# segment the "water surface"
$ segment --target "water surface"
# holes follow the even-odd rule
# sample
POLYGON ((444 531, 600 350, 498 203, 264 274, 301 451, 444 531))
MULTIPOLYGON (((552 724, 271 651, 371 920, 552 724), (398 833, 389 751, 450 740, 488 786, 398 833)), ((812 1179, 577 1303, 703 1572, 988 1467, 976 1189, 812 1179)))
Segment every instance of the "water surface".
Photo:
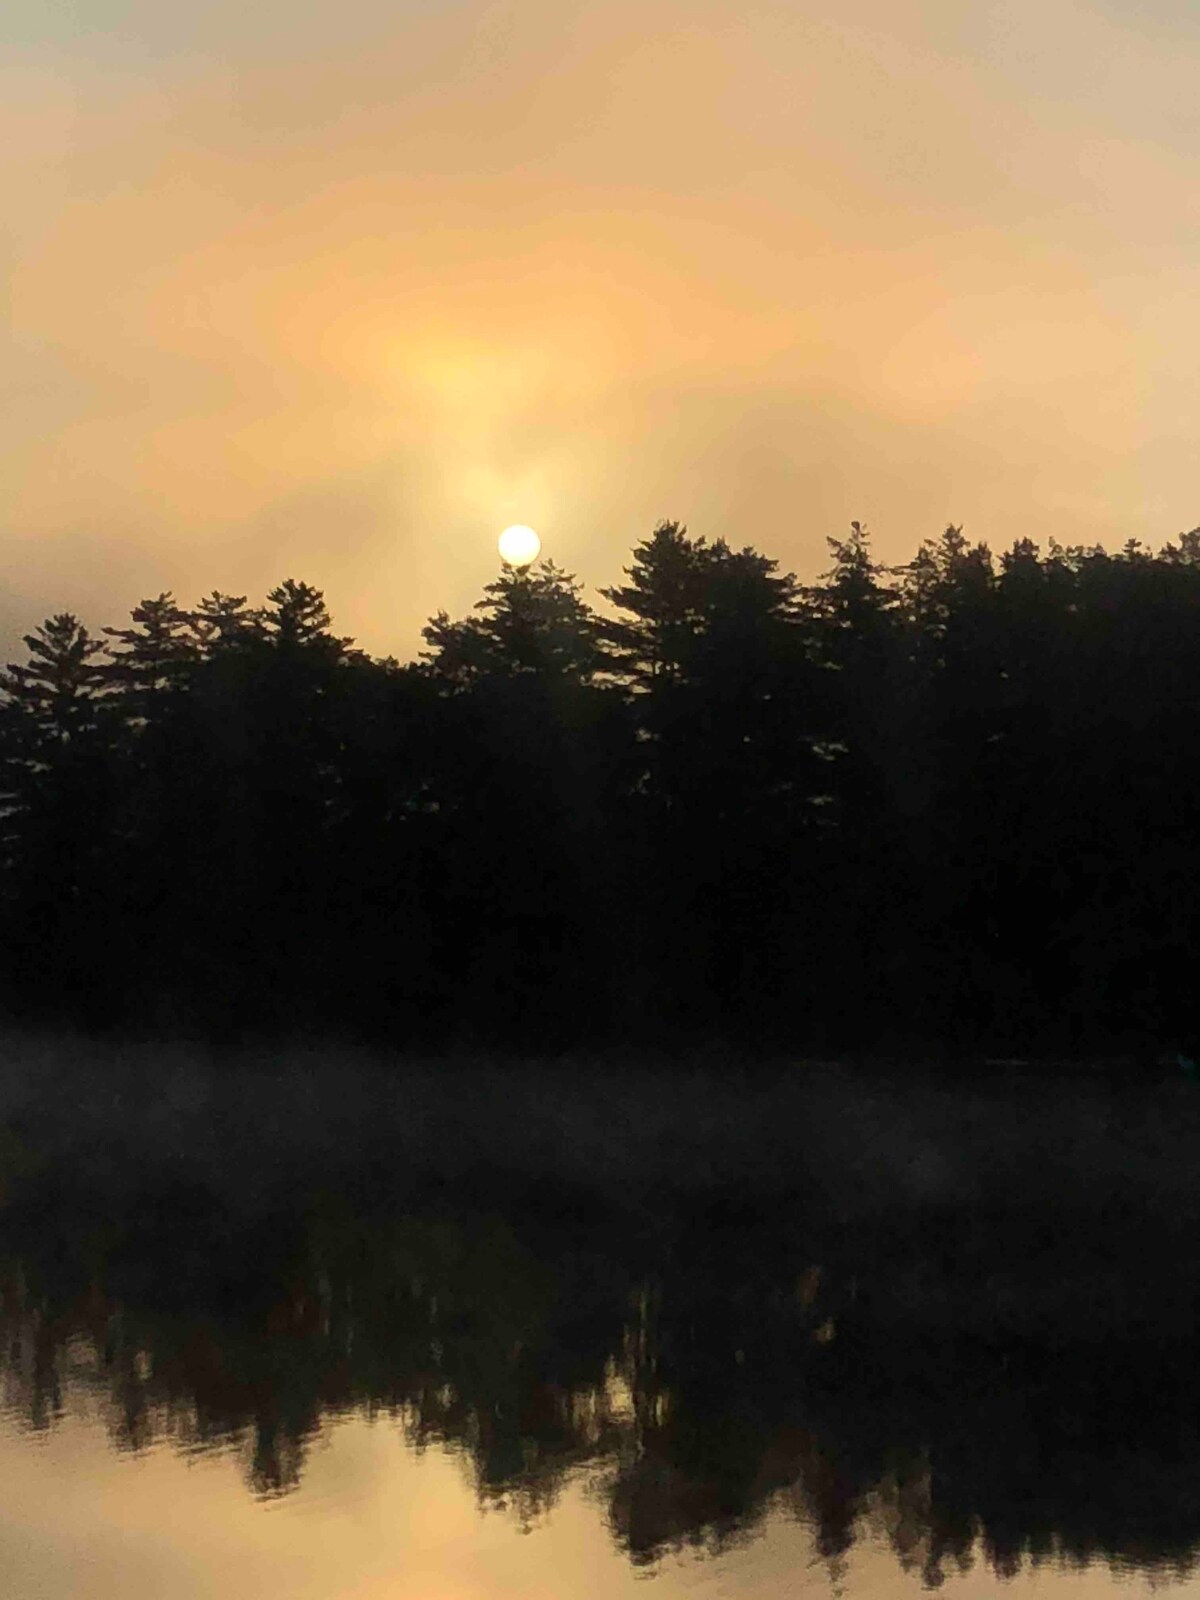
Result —
POLYGON ((422 1599, 438 1596, 811 1595, 886 1596, 928 1591, 1092 1596, 1200 1586, 1200 1420, 1191 1212, 1138 1210, 1127 1195, 1097 1209, 909 1194, 890 1214, 838 1206, 810 1179, 609 1182, 467 1164, 449 1177, 399 1167, 391 1145, 337 1160, 260 1143, 252 1173, 190 1163, 181 1148, 117 1162, 101 1140, 39 1151, 24 1128, 0 1213, 0 1503, 7 1593, 55 1600, 156 1595, 422 1599))

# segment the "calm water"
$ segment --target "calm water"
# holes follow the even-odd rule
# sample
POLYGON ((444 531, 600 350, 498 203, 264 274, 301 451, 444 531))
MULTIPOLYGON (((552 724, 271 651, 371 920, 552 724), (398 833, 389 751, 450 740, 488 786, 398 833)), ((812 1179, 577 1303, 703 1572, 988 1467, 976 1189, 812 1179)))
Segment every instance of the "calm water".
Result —
POLYGON ((14 1188, 0 1214, 3 1343, 0 1491, 5 1594, 47 1600, 248 1595, 403 1600, 478 1596, 901 1595, 939 1586, 954 1594, 1103 1595, 1200 1586, 1200 1380, 1185 1271, 1137 1273, 1144 1249, 1000 1229, 967 1234, 932 1216, 917 1237, 878 1225, 836 1234, 799 1194, 755 1201, 738 1192, 597 1197, 531 1183, 409 1187, 387 1171, 298 1175, 228 1195, 174 1174, 169 1163, 139 1175, 48 1169, 14 1188), (1097 1245, 1094 1264, 1068 1294, 1069 1265, 1097 1245), (1036 1247, 1044 1253, 1033 1277, 1020 1271, 1036 1247))

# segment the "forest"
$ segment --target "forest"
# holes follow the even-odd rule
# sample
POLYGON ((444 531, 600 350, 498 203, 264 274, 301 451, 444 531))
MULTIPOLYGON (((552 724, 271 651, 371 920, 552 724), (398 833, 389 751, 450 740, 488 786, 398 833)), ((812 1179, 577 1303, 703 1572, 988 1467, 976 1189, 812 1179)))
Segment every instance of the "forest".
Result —
POLYGON ((321 590, 288 578, 259 607, 215 590, 191 610, 164 592, 96 636, 71 612, 50 617, 25 639, 29 657, 0 674, 0 1003, 11 1022, 147 1035, 323 1037, 428 1052, 474 1050, 541 1056, 598 1048, 692 1049, 716 1041, 754 1052, 956 1050, 1027 1055, 1190 1044, 1200 1028, 1195 979, 1200 863, 1200 527, 1153 553, 1133 539, 1119 552, 1019 539, 999 558, 952 526, 898 568, 878 563, 863 525, 829 542, 829 570, 806 586, 765 555, 664 522, 639 543, 601 610, 553 562, 501 570, 467 618, 432 617, 418 661, 373 658, 336 633, 321 590))

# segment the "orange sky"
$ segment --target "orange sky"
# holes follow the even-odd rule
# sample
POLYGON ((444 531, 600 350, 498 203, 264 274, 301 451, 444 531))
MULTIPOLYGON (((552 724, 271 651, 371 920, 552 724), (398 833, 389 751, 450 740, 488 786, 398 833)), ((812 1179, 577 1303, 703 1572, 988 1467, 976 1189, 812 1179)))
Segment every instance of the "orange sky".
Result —
POLYGON ((951 519, 999 551, 1021 536, 1117 546, 1133 534, 1156 546, 1198 523, 1200 171, 1195 115, 1200 15, 1188 0, 1071 4, 1061 0, 845 0, 833 5, 611 0, 584 8, 567 0, 352 0, 173 7, 156 0, 8 0, 0 30, 0 142, 13 339, 0 369, 0 443, 9 578, 0 601, 0 641, 12 659, 19 635, 54 610, 75 609, 95 631, 166 587, 188 604, 215 587, 258 601, 286 575, 324 588, 337 627, 374 653, 411 657, 432 611, 465 612, 496 570, 495 538, 508 521, 533 523, 548 554, 593 587, 615 581, 632 545, 663 517, 761 549, 809 580, 826 565, 825 537, 865 519, 883 559, 903 560, 951 519))

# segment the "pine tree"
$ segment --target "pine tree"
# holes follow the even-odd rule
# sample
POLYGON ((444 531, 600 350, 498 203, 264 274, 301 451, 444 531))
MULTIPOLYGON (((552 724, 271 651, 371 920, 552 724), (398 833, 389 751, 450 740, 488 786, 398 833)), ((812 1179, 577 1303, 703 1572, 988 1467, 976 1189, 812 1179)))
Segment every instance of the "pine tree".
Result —
POLYGON ((188 669, 199 659, 199 648, 190 636, 193 617, 178 606, 169 590, 153 599, 144 599, 131 613, 134 628, 119 629, 106 627, 101 631, 126 647, 121 651, 106 646, 112 664, 108 676, 109 683, 116 687, 130 723, 143 725, 151 720, 166 694, 182 685, 188 669))
POLYGON ((646 999, 700 1023, 716 1014, 745 1022, 778 1006, 794 945, 785 925, 797 914, 809 854, 816 704, 795 579, 757 551, 691 538, 680 524, 667 522, 635 548, 626 583, 601 592, 624 613, 607 626, 614 674, 627 688, 641 766, 634 781, 640 808, 637 881, 641 900, 638 919, 648 943, 639 958, 642 969, 656 971, 658 993, 646 999))
POLYGON ((780 773, 768 780, 761 764, 770 749, 781 756, 780 740, 789 745, 786 761, 804 759, 789 743, 805 744, 805 733, 795 720, 808 721, 812 674, 807 669, 798 611, 800 592, 792 574, 778 574, 776 562, 748 548, 733 552, 723 540, 691 539, 679 523, 662 523, 634 551, 627 584, 602 591, 603 596, 627 614, 603 625, 612 647, 610 671, 630 692, 645 754, 644 792, 669 811, 701 793, 734 809, 756 784, 784 782, 780 773))
POLYGON ((102 694, 109 679, 104 665, 97 665, 94 659, 106 649, 102 641, 94 639, 79 619, 69 612, 50 617, 34 633, 23 636, 29 651, 29 661, 23 665, 10 663, 0 677, 0 692, 6 703, 26 713, 44 738, 61 743, 76 737, 95 725, 102 694))
POLYGON ((95 659, 105 648, 72 613, 49 617, 33 634, 24 636, 30 659, 0 673, 0 758, 3 769, 3 826, 6 900, 5 929, 13 978, 26 998, 81 1020, 97 1020, 106 1014, 119 955, 116 941, 100 934, 116 881, 115 817, 120 758, 119 724, 106 691, 108 670, 95 659))
POLYGON ((6 854, 11 860, 23 827, 49 804, 56 783, 69 766, 81 764, 101 727, 106 704, 107 670, 94 659, 106 648, 73 613, 62 613, 47 619, 34 633, 23 636, 30 655, 26 664, 11 663, 0 675, 0 723, 3 753, 3 788, 0 798, 5 820, 6 854))
POLYGON ((595 681, 608 663, 599 619, 582 598, 578 580, 548 560, 527 569, 506 568, 486 588, 473 616, 455 623, 442 611, 422 631, 429 647, 422 654, 427 670, 447 686, 461 688, 489 677, 530 674, 582 684, 595 681))
POLYGON ((878 1039, 898 1001, 889 962, 897 947, 907 948, 913 936, 914 876, 906 824, 926 803, 925 784, 909 732, 915 709, 904 657, 899 598, 890 581, 890 570, 874 558, 868 528, 855 520, 846 539, 827 538, 833 563, 806 592, 811 653, 818 670, 821 736, 817 751, 826 768, 817 819, 823 830, 824 944, 811 952, 814 965, 825 971, 829 1018, 835 1036, 859 1046, 878 1039))
POLYGON ((530 1037, 579 1024, 581 1004, 602 1005, 613 929, 607 901, 616 878, 608 829, 625 719, 620 694, 605 683, 607 656, 598 622, 572 577, 548 561, 526 571, 507 568, 487 587, 472 616, 455 624, 442 612, 427 627, 422 675, 440 694, 434 786, 442 844, 444 913, 437 934, 448 969, 464 972, 460 1018, 488 1035, 511 1038, 526 1028, 530 1037))
POLYGON ((706 540, 689 538, 685 525, 665 520, 656 526, 649 538, 636 545, 631 566, 625 569, 628 583, 601 590, 601 595, 627 615, 606 625, 605 633, 615 647, 618 667, 632 687, 640 689, 685 678, 694 643, 705 617, 704 576, 708 565, 706 540))
POLYGON ((246 596, 236 597, 215 590, 200 600, 196 610, 190 616, 193 638, 197 648, 204 657, 251 644, 261 639, 263 634, 262 611, 246 609, 246 596))
POLYGON ((339 660, 354 644, 353 638, 337 638, 330 633, 331 621, 322 591, 307 584, 289 578, 268 593, 268 605, 259 613, 263 639, 278 652, 287 653, 301 651, 325 656, 332 660, 339 660))

